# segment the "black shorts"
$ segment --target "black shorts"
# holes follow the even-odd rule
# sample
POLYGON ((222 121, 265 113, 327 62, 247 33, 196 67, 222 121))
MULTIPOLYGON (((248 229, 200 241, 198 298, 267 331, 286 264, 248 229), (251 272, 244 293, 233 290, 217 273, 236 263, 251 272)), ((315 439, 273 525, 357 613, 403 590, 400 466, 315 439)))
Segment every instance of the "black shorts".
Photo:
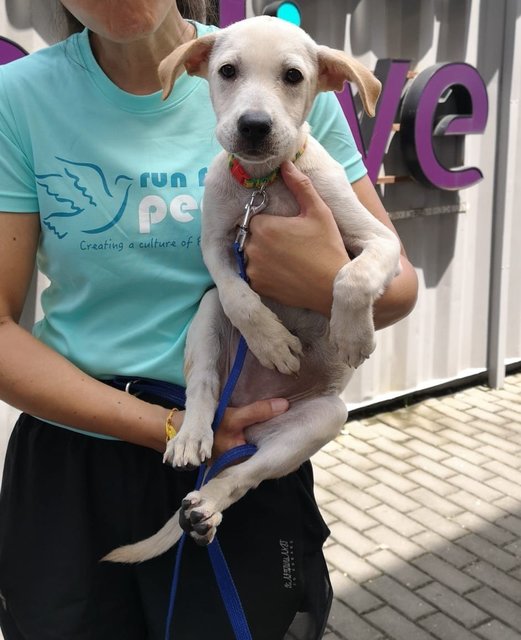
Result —
MULTIPOLYGON (((125 566, 98 562, 101 557, 114 548, 152 535, 178 509, 181 500, 195 485, 195 472, 178 472, 162 464, 160 454, 132 444, 86 436, 22 415, 12 434, 7 452, 0 502, 0 623, 6 640, 163 640, 176 547, 162 556, 139 565, 125 566)), ((332 595, 321 546, 328 534, 313 496, 312 466, 308 463, 284 479, 265 482, 227 510, 217 534, 242 602, 254 640, 280 640, 287 638, 314 640, 322 637, 332 595)), ((171 636, 177 640, 235 640, 209 562, 207 550, 186 539, 171 636)))

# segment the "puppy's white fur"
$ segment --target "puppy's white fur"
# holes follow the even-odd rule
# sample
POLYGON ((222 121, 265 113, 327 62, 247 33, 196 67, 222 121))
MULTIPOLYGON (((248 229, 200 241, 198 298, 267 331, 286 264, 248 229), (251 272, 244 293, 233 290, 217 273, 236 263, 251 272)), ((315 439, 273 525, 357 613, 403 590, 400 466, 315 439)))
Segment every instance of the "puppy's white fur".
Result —
MULTIPOLYGON (((159 555, 173 545, 181 534, 179 515, 192 526, 191 534, 200 544, 212 541, 225 509, 265 479, 281 477, 296 469, 338 433, 346 418, 346 408, 338 395, 348 382, 351 368, 360 365, 374 349, 373 303, 399 270, 400 246, 396 237, 360 204, 342 169, 310 134, 305 119, 319 90, 340 90, 345 81, 355 81, 366 110, 372 115, 381 86, 369 71, 345 54, 317 44, 300 29, 275 18, 261 17, 246 20, 177 48, 159 67, 166 97, 183 65, 189 73, 207 78, 217 119, 216 135, 224 150, 212 163, 206 179, 202 228, 202 255, 218 288, 206 293, 189 331, 186 353, 187 404, 182 430, 168 445, 164 459, 175 466, 198 465, 211 455, 213 439, 211 423, 238 339, 237 329, 245 338, 249 348, 244 368, 231 400, 232 407, 263 398, 286 396, 292 404, 285 414, 246 429, 247 440, 258 447, 258 452, 248 460, 229 468, 183 501, 183 506, 159 532, 147 540, 115 550, 106 559, 123 562, 137 562, 159 555), (316 312, 287 307, 259 297, 238 275, 231 247, 250 192, 235 181, 228 168, 228 152, 236 155, 251 176, 260 177, 294 157, 307 139, 306 151, 295 163, 311 180, 320 195, 332 211, 345 243, 357 257, 340 269, 334 281, 334 298, 330 321, 316 312), (239 132, 238 122, 242 115, 253 112, 265 114, 271 122, 270 132, 256 147, 239 132), (294 84, 287 80, 287 69, 298 69, 304 78, 294 84), (220 71, 227 64, 236 69, 233 78, 225 78, 220 71)), ((289 216, 298 214, 298 205, 280 178, 268 188, 269 204, 266 213, 289 216)))

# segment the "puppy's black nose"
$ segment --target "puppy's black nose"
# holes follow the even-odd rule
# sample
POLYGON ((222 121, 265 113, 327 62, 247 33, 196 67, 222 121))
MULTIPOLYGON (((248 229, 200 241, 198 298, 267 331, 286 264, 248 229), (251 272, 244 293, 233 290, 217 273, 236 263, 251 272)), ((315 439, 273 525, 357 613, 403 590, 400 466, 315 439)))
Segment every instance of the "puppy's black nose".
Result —
POLYGON ((254 143, 262 141, 270 133, 272 125, 272 120, 270 116, 264 112, 251 111, 243 114, 238 121, 238 130, 242 137, 254 143))

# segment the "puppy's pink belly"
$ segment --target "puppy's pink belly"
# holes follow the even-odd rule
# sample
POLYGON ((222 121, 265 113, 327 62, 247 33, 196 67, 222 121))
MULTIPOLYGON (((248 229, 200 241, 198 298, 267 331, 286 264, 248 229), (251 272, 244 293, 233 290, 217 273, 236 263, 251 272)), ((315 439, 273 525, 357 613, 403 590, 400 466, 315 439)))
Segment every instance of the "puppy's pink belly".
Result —
POLYGON ((301 361, 301 369, 298 376, 293 376, 282 374, 275 370, 264 368, 253 355, 248 351, 242 371, 234 391, 231 402, 232 406, 240 406, 261 399, 283 397, 291 401, 321 394, 334 392, 335 385, 330 373, 323 370, 307 360, 301 361))

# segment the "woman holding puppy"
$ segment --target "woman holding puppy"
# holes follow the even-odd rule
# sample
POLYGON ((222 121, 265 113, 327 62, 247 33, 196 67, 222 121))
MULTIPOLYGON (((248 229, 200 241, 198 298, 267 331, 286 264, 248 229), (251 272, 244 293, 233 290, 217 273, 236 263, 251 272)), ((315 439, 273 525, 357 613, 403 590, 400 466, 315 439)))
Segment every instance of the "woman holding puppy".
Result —
MULTIPOLYGON (((166 431, 182 429, 183 414, 159 393, 135 394, 135 379, 146 378, 183 386, 183 349, 187 328, 204 291, 212 285, 199 253, 199 211, 206 168, 218 149, 213 132, 215 122, 205 81, 182 74, 168 100, 163 103, 157 73, 158 63, 177 46, 213 28, 204 25, 205 9, 200 3, 169 0, 63 0, 59 6, 73 34, 61 43, 0 69, 0 398, 24 411, 14 430, 7 454, 0 503, 0 621, 5 640, 93 639, 163 639, 174 552, 138 566, 101 565, 98 559, 114 548, 152 534, 170 517, 196 480, 192 472, 180 473, 161 464, 166 431), (42 296, 43 317, 30 334, 18 325, 35 262, 51 283, 42 296)), ((321 638, 331 592, 321 548, 328 533, 313 499, 310 463, 282 480, 266 482, 227 511, 218 536, 239 592, 254 640, 279 640, 290 628, 295 638, 321 638)), ((298 220, 257 216, 247 245, 248 273, 254 290, 286 303, 330 313, 333 276, 349 259, 329 212, 305 177, 290 164, 281 174, 302 208, 298 220)), ((178 640, 208 637, 226 640, 233 638, 205 551, 187 543, 171 637, 178 640)), ((344 166, 359 198, 384 224, 391 225, 367 176, 334 96, 320 96, 310 117, 315 135, 344 166)), ((282 397, 228 410, 216 437, 215 455, 243 442, 244 428, 283 413, 289 405, 282 397)), ((393 323, 411 311, 416 295, 415 273, 404 255, 401 272, 378 302, 374 317, 379 327, 393 323)))

